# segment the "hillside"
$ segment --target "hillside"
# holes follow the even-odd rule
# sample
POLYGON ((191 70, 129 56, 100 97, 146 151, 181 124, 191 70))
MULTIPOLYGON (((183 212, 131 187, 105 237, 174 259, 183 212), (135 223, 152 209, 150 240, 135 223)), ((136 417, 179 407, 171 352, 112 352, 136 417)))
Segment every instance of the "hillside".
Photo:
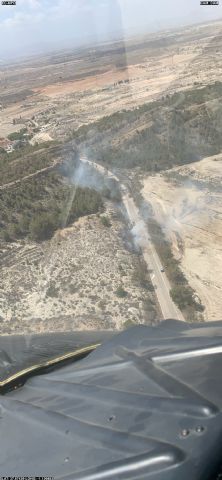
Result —
POLYGON ((72 135, 80 149, 86 149, 89 155, 107 166, 122 168, 130 168, 138 167, 148 172, 165 170, 174 166, 193 162, 210 155, 219 153, 222 148, 221 126, 222 110, 221 104, 222 90, 222 82, 215 82, 214 84, 203 87, 197 86, 191 90, 168 95, 161 100, 146 104, 133 110, 116 113, 97 122, 81 128, 72 135))
POLYGON ((151 207, 154 217, 161 226, 167 238, 171 243, 174 256, 179 262, 180 266, 190 285, 195 291, 205 309, 203 313, 205 320, 217 320, 221 318, 222 300, 222 179, 222 154, 206 158, 193 164, 174 168, 162 174, 158 174, 144 178, 142 194, 151 207))
POLYGON ((138 323, 151 323, 160 315, 148 273, 143 263, 140 253, 136 251, 126 223, 121 211, 121 196, 118 185, 113 179, 106 178, 93 168, 80 162, 77 151, 70 145, 60 145, 51 148, 45 147, 16 152, 7 157, 3 154, 3 161, 8 160, 6 183, 0 185, 0 265, 4 281, 0 286, 0 311, 1 333, 15 333, 54 331, 63 331, 73 329, 119 329, 138 323), (13 179, 17 165, 17 180, 13 179))

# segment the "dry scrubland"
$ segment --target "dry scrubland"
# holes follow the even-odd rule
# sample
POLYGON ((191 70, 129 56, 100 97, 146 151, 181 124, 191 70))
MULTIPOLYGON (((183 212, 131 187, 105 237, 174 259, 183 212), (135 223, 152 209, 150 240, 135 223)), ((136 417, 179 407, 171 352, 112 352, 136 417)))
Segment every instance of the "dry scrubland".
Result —
MULTIPOLYGON (((0 78, 1 86, 0 103, 4 108, 0 113, 0 127, 2 137, 26 125, 28 119, 35 117, 35 125, 41 127, 47 127, 42 136, 47 135, 51 138, 63 138, 81 125, 89 123, 117 111, 134 107, 184 88, 192 88, 194 82, 207 83, 221 79, 222 59, 220 54, 221 48, 221 22, 211 25, 205 25, 189 28, 175 32, 167 32, 125 42, 118 42, 93 49, 87 49, 42 57, 35 60, 31 59, 15 65, 2 66, 0 70, 0 78), (18 118, 20 123, 13 125, 12 118, 18 118)), ((42 139, 37 137, 38 141, 42 139)))
POLYGON ((144 187, 142 192, 145 199, 151 204, 155 218, 162 226, 167 237, 172 243, 175 257, 180 260, 180 265, 190 284, 198 294, 205 308, 204 315, 205 320, 216 320, 221 318, 222 302, 222 155, 220 154, 183 167, 176 167, 163 174, 159 174, 145 179, 143 183, 144 187))
POLYGON ((99 217, 95 216, 84 217, 68 228, 58 231, 50 242, 38 244, 31 243, 24 245, 18 242, 1 248, 0 258, 2 277, 4 281, 1 286, 0 297, 1 332, 6 333, 58 331, 92 329, 121 329, 132 323, 148 323, 155 320, 155 296, 140 286, 134 278, 138 255, 127 249, 124 239, 123 225, 114 210, 109 208, 107 212, 111 222, 111 227, 104 226, 99 217), (117 291, 120 285, 127 294, 122 299, 118 296, 117 291), (149 313, 146 312, 149 304, 149 313))

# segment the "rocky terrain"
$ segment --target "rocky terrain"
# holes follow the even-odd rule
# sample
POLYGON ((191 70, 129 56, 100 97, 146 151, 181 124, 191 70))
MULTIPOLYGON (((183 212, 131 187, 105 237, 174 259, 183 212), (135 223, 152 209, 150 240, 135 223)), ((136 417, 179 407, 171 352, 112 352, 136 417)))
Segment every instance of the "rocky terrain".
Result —
POLYGON ((95 215, 82 218, 72 226, 56 232, 51 241, 39 244, 33 243, 25 243, 7 244, 1 245, 0 261, 3 282, 0 291, 0 303, 1 333, 17 333, 95 329, 120 329, 135 323, 149 323, 155 320, 157 310, 154 294, 141 287, 133 278, 138 259, 138 255, 134 250, 132 245, 125 236, 121 214, 115 211, 111 205, 107 211, 111 223, 110 227, 104 226, 99 216, 95 215), (121 286, 123 292, 122 296, 117 289, 121 286))

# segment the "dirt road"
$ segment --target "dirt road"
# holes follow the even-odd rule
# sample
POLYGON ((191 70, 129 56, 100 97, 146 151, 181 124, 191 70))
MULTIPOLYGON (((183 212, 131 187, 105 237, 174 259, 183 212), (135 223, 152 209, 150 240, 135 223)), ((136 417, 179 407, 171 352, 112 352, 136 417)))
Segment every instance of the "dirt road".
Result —
MULTIPOLYGON (((162 265, 158 255, 152 243, 145 224, 141 217, 140 213, 128 191, 125 185, 120 184, 122 195, 122 200, 124 205, 130 222, 132 226, 132 233, 138 246, 140 247, 149 271, 151 271, 151 278, 162 313, 164 319, 172 318, 184 321, 184 318, 182 314, 171 299, 170 292, 171 287, 165 272, 161 272, 162 265)), ((91 161, 89 161, 87 157, 82 156, 80 161, 95 167, 103 174, 119 182, 118 177, 114 175, 111 171, 107 171, 104 167, 91 161)))

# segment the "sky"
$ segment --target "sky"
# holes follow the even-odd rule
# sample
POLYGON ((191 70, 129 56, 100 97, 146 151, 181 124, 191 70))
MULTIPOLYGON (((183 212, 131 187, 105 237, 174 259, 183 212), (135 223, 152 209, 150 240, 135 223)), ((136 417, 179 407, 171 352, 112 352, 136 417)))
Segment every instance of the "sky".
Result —
POLYGON ((0 59, 4 59, 29 55, 33 53, 41 53, 67 47, 72 48, 77 46, 139 33, 147 33, 179 26, 208 21, 222 18, 222 0, 220 6, 200 6, 200 0, 17 0, 16 6, 4 6, 0 4, 0 59))

